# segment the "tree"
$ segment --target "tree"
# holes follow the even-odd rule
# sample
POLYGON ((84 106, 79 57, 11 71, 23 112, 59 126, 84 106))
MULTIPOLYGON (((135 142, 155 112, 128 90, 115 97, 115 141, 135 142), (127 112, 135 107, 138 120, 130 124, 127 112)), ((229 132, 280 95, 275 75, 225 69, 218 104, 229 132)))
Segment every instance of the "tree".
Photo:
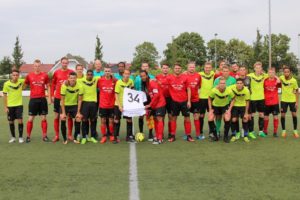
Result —
POLYGON ((194 32, 188 33, 189 32, 184 32, 177 37, 172 39, 172 42, 167 44, 167 48, 164 52, 165 58, 163 61, 171 66, 173 66, 175 62, 181 63, 180 64, 184 67, 185 67, 189 61, 195 61, 197 65, 202 65, 205 63, 206 59, 206 50, 205 43, 203 39, 199 34, 194 32))
POLYGON ((239 65, 243 65, 248 66, 252 65, 251 60, 253 57, 253 51, 252 47, 247 44, 243 41, 236 39, 232 39, 227 43, 226 48, 226 60, 230 63, 238 63, 239 65))
POLYGON ((259 29, 257 29, 256 41, 253 44, 253 63, 257 61, 262 61, 263 57, 263 46, 262 39, 263 37, 260 33, 259 29))
POLYGON ((214 61, 215 57, 215 46, 217 50, 217 55, 216 53, 217 59, 217 63, 221 61, 222 60, 226 59, 226 42, 224 40, 218 39, 211 39, 207 44, 207 56, 208 60, 213 61, 214 61))
POLYGON ((22 49, 20 43, 19 38, 17 35, 14 49, 12 56, 13 58, 13 63, 16 67, 18 70, 24 62, 22 61, 23 55, 22 49))
POLYGON ((135 48, 135 52, 133 55, 134 57, 132 63, 132 69, 136 70, 139 69, 143 61, 144 62, 148 62, 150 66, 150 68, 154 68, 158 64, 157 60, 160 59, 159 53, 153 43, 147 41, 140 44, 135 48))
POLYGON ((5 75, 3 74, 8 74, 10 73, 13 66, 13 63, 11 59, 9 58, 11 57, 6 56, 4 57, 3 58, 0 63, 0 74, 5 75))
POLYGON ((96 37, 96 41, 95 54, 95 60, 98 59, 98 60, 102 60, 103 56, 102 50, 103 46, 101 42, 99 36, 98 38, 98 34, 96 37))

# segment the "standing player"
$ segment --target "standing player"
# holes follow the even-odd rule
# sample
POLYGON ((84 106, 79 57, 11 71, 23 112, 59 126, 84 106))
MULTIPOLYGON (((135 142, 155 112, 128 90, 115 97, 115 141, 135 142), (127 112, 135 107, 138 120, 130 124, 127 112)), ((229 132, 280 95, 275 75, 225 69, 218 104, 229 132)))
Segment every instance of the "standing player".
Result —
POLYGON ((279 109, 279 104, 278 89, 280 86, 280 79, 276 77, 276 73, 275 68, 270 68, 268 71, 268 76, 269 77, 264 80, 264 90, 265 102, 264 121, 264 132, 266 136, 268 134, 268 130, 269 116, 271 113, 273 116, 273 125, 274 127, 273 136, 278 138, 277 133, 279 121, 278 119, 279 109))
POLYGON ((97 110, 97 84, 98 78, 93 77, 93 71, 91 70, 87 70, 86 77, 82 82, 83 95, 81 111, 82 117, 82 137, 81 144, 86 144, 89 131, 90 129, 91 131, 91 138, 88 140, 93 143, 97 143, 96 136, 96 130, 97 110))
POLYGON ((199 121, 201 105, 199 99, 199 89, 201 86, 201 78, 200 74, 196 72, 196 63, 194 62, 189 62, 188 65, 188 70, 186 74, 188 82, 189 87, 191 91, 191 105, 190 112, 193 113, 195 130, 196 130, 196 139, 199 140, 204 139, 202 138, 204 137, 200 136, 200 119, 199 121))
MULTIPOLYGON (((114 122, 114 113, 115 93, 115 89, 116 79, 112 76, 111 69, 110 67, 106 66, 104 69, 104 76, 99 79, 98 82, 98 90, 100 94, 99 99, 100 99, 99 104, 99 115, 101 118, 101 124, 100 129, 102 134, 102 138, 100 142, 100 143, 104 143, 107 141, 107 137, 109 136, 106 131, 107 125, 107 121, 108 119, 109 128, 109 132, 113 134, 114 122)), ((114 138, 111 134, 110 139, 111 143, 112 142, 114 138)))
POLYGON ((280 78, 282 87, 281 104, 281 117, 282 133, 282 137, 286 138, 287 136, 285 124, 285 119, 288 106, 292 114, 293 122, 293 126, 294 130, 293 134, 295 138, 299 138, 299 135, 297 129, 297 118, 298 102, 299 96, 297 80, 293 77, 290 69, 288 66, 284 66, 283 70, 283 74, 280 78))
POLYGON ((187 137, 186 141, 191 142, 195 141, 194 140, 191 135, 191 129, 190 114, 189 110, 191 107, 191 90, 188 83, 187 77, 186 75, 181 73, 182 68, 181 68, 180 64, 176 63, 174 66, 174 74, 170 74, 167 79, 169 83, 169 89, 170 95, 172 99, 171 108, 172 115, 171 126, 171 133, 172 135, 168 142, 173 142, 176 140, 175 136, 176 134, 177 118, 181 112, 184 117, 184 124, 185 134, 187 137))
POLYGON ((216 69, 215 73, 215 77, 214 78, 216 79, 224 74, 222 74, 223 68, 223 66, 226 66, 226 62, 224 61, 220 61, 219 63, 219 67, 220 68, 216 69))
POLYGON ((63 144, 67 144, 68 142, 66 134, 66 120, 67 116, 72 119, 74 119, 75 129, 73 142, 76 144, 80 144, 79 134, 80 136, 80 126, 81 116, 80 112, 82 103, 82 98, 83 92, 81 84, 78 84, 77 80, 76 79, 76 74, 75 72, 71 72, 68 77, 68 80, 62 85, 61 90, 61 102, 60 100, 61 108, 61 116, 60 114, 61 122, 61 130, 63 138, 63 144))
MULTIPOLYGON (((53 140, 51 141, 55 142, 59 141, 59 129, 60 109, 60 101, 61 97, 60 92, 62 84, 68 79, 68 75, 74 70, 68 69, 68 66, 69 62, 68 58, 64 57, 60 59, 61 65, 61 69, 56 70, 53 75, 52 79, 51 88, 51 96, 52 100, 51 100, 54 105, 54 124, 55 136, 53 140)), ((73 122, 71 118, 68 118, 68 130, 72 130, 73 122)), ((71 134, 67 136, 69 140, 73 140, 72 136, 72 132, 69 133, 71 134)))
POLYGON ((249 118, 248 114, 250 97, 250 92, 248 88, 244 86, 244 80, 238 77, 236 85, 232 85, 231 89, 235 97, 235 101, 231 112, 232 121, 231 122, 232 135, 231 142, 234 142, 240 138, 235 135, 239 132, 239 120, 237 119, 241 118, 242 122, 242 126, 244 131, 244 140, 245 142, 249 142, 248 135, 248 118, 249 118))
MULTIPOLYGON (((112 143, 116 144, 120 142, 120 140, 118 139, 120 128, 121 123, 120 122, 123 110, 123 102, 124 88, 134 88, 134 83, 132 79, 130 79, 130 70, 125 69, 123 74, 123 78, 117 81, 115 88, 115 104, 114 113, 115 117, 114 122, 114 142, 112 143)), ((126 141, 130 142, 134 142, 133 131, 133 127, 132 118, 123 116, 127 122, 127 132, 126 141)))
POLYGON ((77 64, 75 68, 77 77, 76 82, 77 80, 77 83, 81 84, 85 77, 83 71, 84 68, 82 64, 77 64))
POLYGON ((28 107, 29 112, 29 116, 27 124, 27 135, 26 142, 28 143, 30 142, 31 134, 33 126, 33 123, 35 116, 40 115, 42 120, 41 123, 43 141, 48 142, 49 140, 47 136, 47 123, 46 116, 48 113, 48 104, 46 99, 45 88, 47 88, 48 94, 48 100, 49 104, 51 102, 50 87, 49 79, 48 75, 40 70, 41 61, 39 60, 35 60, 33 65, 34 71, 34 72, 29 73, 26 77, 25 81, 25 85, 29 85, 30 87, 30 94, 29 109, 28 107))
POLYGON ((161 144, 163 140, 164 122, 163 122, 166 111, 166 102, 163 93, 163 91, 156 80, 150 80, 150 79, 147 72, 142 70, 141 69, 140 75, 142 82, 146 84, 148 94, 151 99, 150 103, 144 108, 150 108, 153 115, 155 119, 155 133, 156 135, 154 139, 153 144, 161 144))
POLYGON ((231 66, 230 76, 231 76, 236 79, 239 78, 239 65, 237 63, 233 63, 231 66))
POLYGON ((96 77, 100 77, 104 75, 104 73, 102 69, 102 62, 98 59, 97 58, 94 62, 94 68, 95 68, 93 72, 93 76, 96 77))
POLYGON ((209 106, 209 117, 208 117, 210 133, 210 138, 214 141, 218 141, 219 137, 216 130, 216 126, 214 122, 215 118, 221 119, 223 118, 225 122, 224 129, 224 139, 223 137, 224 142, 228 143, 229 141, 229 137, 228 135, 230 127, 231 111, 235 101, 234 100, 234 95, 230 88, 226 86, 226 79, 222 77, 220 77, 217 87, 213 88, 209 96, 208 102, 209 106), (230 102, 231 99, 231 104, 230 102))
POLYGON ((254 133, 254 116, 257 110, 259 113, 259 118, 258 122, 259 126, 259 136, 264 137, 266 136, 263 131, 264 125, 264 81, 267 76, 267 75, 263 73, 262 67, 262 63, 257 61, 254 65, 254 73, 250 73, 248 76, 250 79, 250 90, 251 94, 250 99, 250 108, 249 125, 249 137, 253 139, 257 138, 256 137, 254 133))
POLYGON ((171 127, 171 116, 172 118, 171 111, 171 99, 169 91, 169 83, 167 79, 167 78, 169 74, 169 67, 167 64, 163 64, 161 68, 162 73, 157 75, 156 78, 157 81, 163 91, 163 94, 165 98, 166 104, 166 110, 168 114, 168 140, 171 136, 171 131, 170 133, 171 127))
POLYGON ((7 117, 9 124, 11 134, 11 138, 8 143, 13 143, 16 141, 15 130, 15 125, 13 121, 18 120, 19 142, 19 143, 23 143, 24 142, 23 137, 23 108, 22 95, 22 91, 24 83, 24 80, 20 80, 19 77, 19 71, 15 69, 13 69, 11 75, 10 80, 6 81, 4 84, 3 88, 4 110, 7 114, 7 117))
POLYGON ((211 62, 206 62, 204 66, 204 71, 199 73, 201 77, 201 88, 199 96, 200 106, 200 135, 199 139, 205 139, 205 137, 203 133, 204 121, 205 113, 209 111, 208 100, 209 95, 213 87, 215 73, 212 70, 212 66, 211 62))

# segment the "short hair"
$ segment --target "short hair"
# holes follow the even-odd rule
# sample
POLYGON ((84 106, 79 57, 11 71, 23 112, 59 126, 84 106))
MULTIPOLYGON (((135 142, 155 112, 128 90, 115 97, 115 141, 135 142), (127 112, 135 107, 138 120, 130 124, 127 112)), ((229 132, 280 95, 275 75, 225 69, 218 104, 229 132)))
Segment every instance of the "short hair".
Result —
POLYGON ((86 73, 86 74, 91 73, 93 74, 93 70, 92 69, 88 69, 86 73))
POLYGON ((124 72, 126 72, 126 71, 130 73, 131 75, 131 71, 129 69, 125 69, 124 72))
POLYGON ((76 69, 81 66, 83 69, 83 65, 81 64, 77 64, 75 68, 76 69))
POLYGON ((189 60, 188 65, 191 64, 197 65, 196 64, 196 62, 194 61, 190 61, 189 60))
POLYGON ((71 72, 70 71, 69 76, 77 76, 76 72, 71 72))
POLYGON ((226 79, 225 78, 221 76, 220 78, 219 76, 219 84, 221 81, 225 81, 226 83, 226 79))
POLYGON ((262 62, 258 61, 257 63, 256 61, 253 67, 260 66, 262 66, 262 62))
POLYGON ((108 69, 112 69, 111 68, 109 65, 105 65, 104 68, 108 69))
POLYGON ((60 60, 62 62, 64 60, 68 60, 66 61, 70 60, 66 57, 62 57, 60 60))
POLYGON ((12 68, 11 73, 17 72, 15 73, 19 73, 21 72, 17 69, 13 69, 12 68))
POLYGON ((34 62, 35 63, 41 64, 41 61, 39 59, 35 59, 34 62))
POLYGON ((243 84, 244 82, 245 81, 241 78, 237 78, 236 81, 236 82, 240 82, 240 80, 243 84))
POLYGON ((276 68, 274 67, 272 67, 267 70, 269 71, 275 71, 276 73, 276 68))
POLYGON ((287 70, 286 69, 290 71, 291 71, 290 67, 286 65, 283 65, 283 70, 287 70))
POLYGON ((122 64, 122 65, 126 66, 126 63, 122 61, 118 63, 118 66, 122 64))
POLYGON ((229 66, 227 64, 223 66, 222 70, 226 69, 229 70, 229 66))
POLYGON ((177 62, 175 64, 174 62, 174 67, 177 66, 181 67, 181 64, 177 62))
POLYGON ((140 70, 140 75, 142 73, 146 73, 147 77, 148 76, 148 72, 145 70, 140 70))
POLYGON ((204 63, 206 64, 204 65, 208 65, 212 66, 212 62, 208 61, 204 63))

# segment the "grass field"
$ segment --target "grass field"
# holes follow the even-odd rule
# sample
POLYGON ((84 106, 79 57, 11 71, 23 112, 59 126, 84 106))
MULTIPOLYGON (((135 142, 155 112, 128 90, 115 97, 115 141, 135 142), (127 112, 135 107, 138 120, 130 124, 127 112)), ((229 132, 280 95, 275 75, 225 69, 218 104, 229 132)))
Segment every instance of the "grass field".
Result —
MULTIPOLYGON (((300 150, 299 141, 290 136, 286 139, 268 137, 264 139, 260 138, 247 144, 241 141, 234 143, 226 144, 222 142, 212 143, 207 140, 193 143, 188 143, 180 139, 183 131, 183 126, 178 126, 178 139, 174 144, 166 143, 162 145, 156 146, 146 142, 136 144, 139 192, 141 200, 155 199, 160 200, 168 199, 172 200, 211 199, 300 199, 300 164, 299 154, 300 150)), ((41 138, 40 123, 38 118, 35 122, 31 144, 8 144, 9 132, 6 116, 2 112, 0 126, 0 199, 128 199, 129 193, 129 145, 125 142, 115 145, 108 143, 104 145, 96 144, 78 145, 72 144, 64 145, 60 143, 42 143, 41 138)), ((53 137, 52 112, 49 114, 49 137, 53 137)), ((287 120, 287 127, 291 128, 291 120, 287 120)), ((23 114, 27 115, 27 106, 25 106, 23 114)), ((124 137, 125 130, 123 127, 121 133, 124 137)), ((24 99, 25 105, 27 105, 28 100, 24 99)), ((1 98, 0 106, 3 107, 1 98)))

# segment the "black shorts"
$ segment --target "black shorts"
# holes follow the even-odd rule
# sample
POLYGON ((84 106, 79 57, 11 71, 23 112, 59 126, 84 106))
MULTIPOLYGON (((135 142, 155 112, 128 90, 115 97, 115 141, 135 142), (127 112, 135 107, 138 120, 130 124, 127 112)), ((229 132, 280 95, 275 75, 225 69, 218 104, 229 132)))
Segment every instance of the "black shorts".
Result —
MULTIPOLYGON (((116 119, 120 120, 122 116, 122 112, 120 111, 118 106, 114 106, 114 115, 116 119)), ((131 117, 129 117, 123 116, 124 119, 131 119, 131 117)))
POLYGON ((251 100, 250 103, 250 113, 263 112, 264 112, 265 107, 265 103, 264 100, 251 100))
POLYGON ((56 98, 54 98, 54 103, 53 104, 54 108, 54 112, 59 113, 60 113, 60 99, 56 98))
POLYGON ((102 118, 113 118, 114 116, 114 108, 106 109, 108 108, 99 108, 99 116, 102 118))
POLYGON ((77 105, 73 105, 71 106, 65 106, 65 109, 66 115, 71 117, 72 118, 76 118, 77 113, 78 109, 78 106, 77 105))
POLYGON ((208 100, 209 99, 201 99, 199 100, 200 104, 200 114, 206 114, 204 113, 209 111, 208 100))
POLYGON ((167 97, 165 98, 166 102, 166 110, 168 114, 171 114, 171 107, 172 101, 171 97, 167 97))
POLYGON ((267 116, 271 114, 274 116, 274 115, 278 115, 279 113, 279 104, 275 105, 273 105, 269 106, 265 105, 264 115, 267 116))
POLYGON ((281 102, 281 113, 286 113, 288 109, 288 106, 291 112, 296 112, 296 109, 295 102, 291 103, 287 102, 281 102))
POLYGON ((31 98, 29 102, 29 109, 28 107, 29 116, 46 115, 48 114, 48 104, 46 98, 31 98))
POLYGON ((190 113, 190 112, 187 106, 187 102, 178 102, 172 101, 171 104, 171 114, 174 116, 179 116, 179 115, 181 111, 181 114, 185 117, 189 117, 190 113))
POLYGON ((217 115, 222 115, 227 111, 229 106, 227 104, 226 106, 220 107, 213 106, 214 114, 217 115))
POLYGON ((200 100, 196 102, 191 102, 191 106, 190 111, 192 113, 200 113, 201 107, 201 105, 200 100))
POLYGON ((83 115, 83 119, 87 120, 88 119, 96 119, 97 117, 97 103, 95 102, 84 102, 86 101, 82 102, 81 113, 83 115))
POLYGON ((232 118, 243 118, 245 114, 246 108, 245 106, 234 106, 231 111, 232 118))
POLYGON ((151 114, 149 114, 154 116, 155 117, 159 117, 157 116, 164 117, 166 113, 166 107, 161 107, 156 109, 151 110, 151 114))
POLYGON ((8 111, 7 116, 8 121, 13 121, 17 119, 22 119, 23 117, 23 106, 16 106, 12 107, 8 107, 8 111))

